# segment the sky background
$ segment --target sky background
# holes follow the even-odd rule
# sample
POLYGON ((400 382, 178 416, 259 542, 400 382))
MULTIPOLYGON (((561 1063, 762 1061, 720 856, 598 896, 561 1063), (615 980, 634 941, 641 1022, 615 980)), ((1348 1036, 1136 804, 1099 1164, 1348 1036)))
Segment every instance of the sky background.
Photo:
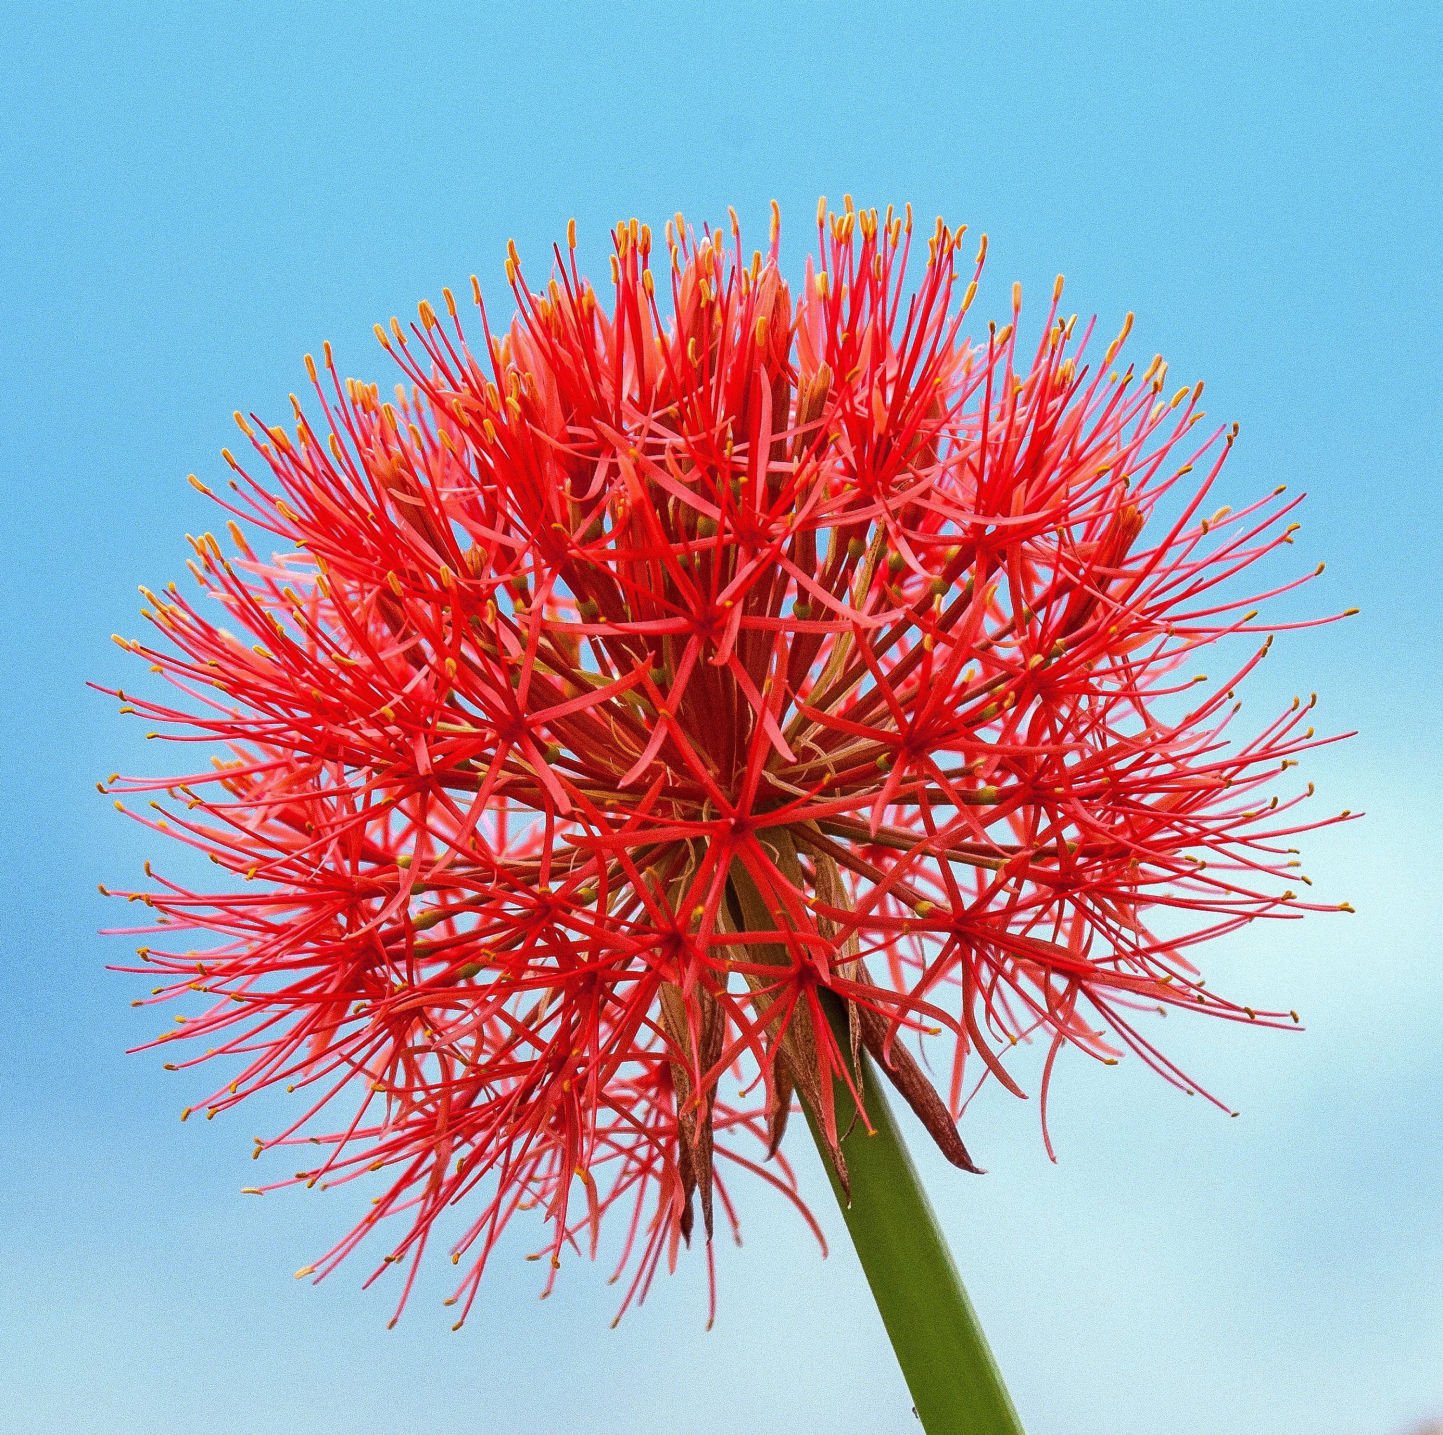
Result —
POLYGON ((705 1334, 702 1262, 694 1259, 614 1332, 604 1270, 573 1262, 544 1304, 536 1266, 500 1261, 467 1328, 451 1335, 436 1271, 393 1332, 386 1289, 362 1293, 359 1261, 314 1289, 289 1277, 343 1231, 352 1211, 344 1195, 245 1197, 250 1139, 274 1111, 179 1125, 178 1109, 210 1088, 125 1049, 153 1032, 155 1016, 128 1008, 139 982, 104 971, 129 949, 94 932, 113 919, 94 884, 134 882, 149 844, 93 790, 97 777, 154 764, 139 731, 83 683, 135 678, 108 635, 139 632, 135 585, 183 577, 184 536, 216 521, 184 476, 216 477, 235 407, 283 417, 305 353, 329 337, 343 369, 392 382, 370 326, 478 273, 494 296, 511 236, 537 279, 571 215, 594 273, 605 274, 606 230, 621 217, 721 219, 730 203, 759 242, 775 197, 798 256, 819 194, 913 205, 992 236, 978 314, 1001 313, 1013 278, 1041 304, 1056 271, 1068 275, 1069 305, 1113 325, 1134 309, 1136 353, 1164 352, 1178 383, 1206 378, 1210 413, 1243 425, 1223 501, 1288 484, 1309 491, 1291 571, 1329 567, 1281 616, 1363 607, 1349 622, 1286 636, 1254 683, 1257 714, 1317 688, 1322 726, 1362 734, 1307 762, 1325 804, 1369 813, 1307 843, 1315 890, 1359 912, 1254 930, 1211 955, 1215 986, 1305 1015, 1298 1036, 1173 1020, 1168 1046, 1244 1114, 1233 1122, 1138 1067, 1063 1066, 1051 1115, 1060 1163, 1046 1162, 1032 1104, 996 1095, 969 1113, 968 1142, 992 1174, 973 1180, 920 1157, 940 1214, 1030 1435, 1394 1435, 1443 1410, 1443 1028, 1435 886, 1440 859, 1440 381, 1439 6, 861 4, 143 5, 0 5, 8 55, 0 98, 3 643, 0 1025, 0 1360, 4 1435, 331 1435, 470 1429, 513 1435, 909 1431, 906 1394, 814 1159, 798 1157, 836 1247, 825 1263, 777 1201, 742 1187, 747 1246, 720 1250, 721 1318, 705 1334))

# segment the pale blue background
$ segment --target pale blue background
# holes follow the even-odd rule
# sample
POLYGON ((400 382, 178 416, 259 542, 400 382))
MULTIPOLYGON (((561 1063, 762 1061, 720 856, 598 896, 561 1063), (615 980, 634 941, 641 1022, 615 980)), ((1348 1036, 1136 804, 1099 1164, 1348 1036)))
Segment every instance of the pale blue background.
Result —
POLYGON ((823 1263, 773 1201, 744 1189, 748 1247, 721 1251, 722 1316, 704 1335, 697 1261, 613 1333, 599 1272, 572 1262, 553 1301, 536 1302, 536 1267, 503 1262, 469 1328, 449 1335, 439 1274, 390 1334, 388 1293, 359 1294, 360 1264, 314 1290, 289 1279, 346 1221, 343 1197, 241 1198, 255 1113, 181 1127, 175 1113, 202 1088, 122 1049, 153 1029, 95 930, 109 918, 93 884, 132 880, 147 845, 93 791, 94 778, 156 756, 82 681, 134 678, 108 633, 137 631, 135 584, 182 576, 183 534, 215 520, 184 474, 216 475, 234 406, 282 416, 304 352, 331 337, 346 368, 389 379, 369 326, 477 270, 495 292, 508 235, 542 276, 547 247, 575 214, 594 270, 614 219, 719 218, 732 202, 758 237, 773 195, 800 242, 819 194, 901 202, 991 231, 993 262, 980 310, 998 309, 1013 277, 1039 298, 1060 268, 1072 303, 1112 322, 1134 307, 1138 350, 1163 349, 1179 382, 1205 376, 1213 414, 1243 423, 1226 498, 1288 482, 1311 490, 1295 563, 1330 569, 1290 612, 1364 606, 1361 618, 1283 642, 1257 685, 1264 705, 1319 687, 1323 723, 1363 734, 1311 762, 1326 804, 1369 809, 1368 822, 1319 836, 1308 846, 1318 890, 1355 901, 1360 914, 1257 931, 1210 963, 1261 1004, 1302 1007, 1310 1029, 1292 1037, 1174 1021, 1169 1043, 1245 1113, 1237 1122, 1169 1092, 1139 1068, 1062 1070, 1054 1116, 1062 1163, 1044 1161, 1033 1108, 997 1098, 976 1108, 969 1139, 993 1174, 975 1181, 926 1163, 938 1205, 1032 1435, 1389 1435, 1443 1409, 1443 1057, 1436 882, 1440 861, 1439 179, 1437 4, 866 5, 139 4, 5 5, 0 115, 4 533, 3 1172, 0 1176, 0 1429, 20 1435, 255 1435, 486 1430, 510 1435, 909 1431, 906 1396, 848 1250, 823 1263))

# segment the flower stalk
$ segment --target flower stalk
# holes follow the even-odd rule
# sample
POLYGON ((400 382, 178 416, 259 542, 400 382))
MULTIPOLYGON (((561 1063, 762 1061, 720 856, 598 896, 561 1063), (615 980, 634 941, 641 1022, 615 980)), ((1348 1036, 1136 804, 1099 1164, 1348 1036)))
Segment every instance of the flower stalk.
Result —
MULTIPOLYGON (((824 1159, 831 1184, 926 1435, 1023 1435, 1021 1425, 869 1056, 863 1051, 857 1062, 856 1077, 863 1090, 867 1117, 863 1120, 845 1083, 834 1083, 837 1120, 847 1130, 841 1141, 850 1190, 844 1188, 833 1165, 824 1159)), ((827 1145, 814 1114, 808 1111, 808 1122, 825 1159, 827 1145)))
MULTIPOLYGON (((1023 1435, 1022 1427, 882 1087, 876 1063, 856 1039, 857 1018, 833 992, 822 987, 816 994, 834 1043, 849 1070, 830 1081, 832 1135, 812 1101, 802 1100, 803 1109, 851 1238, 924 1430, 930 1435, 1023 1435)), ((737 864, 729 878, 742 925, 755 929, 777 920, 748 872, 737 864)))

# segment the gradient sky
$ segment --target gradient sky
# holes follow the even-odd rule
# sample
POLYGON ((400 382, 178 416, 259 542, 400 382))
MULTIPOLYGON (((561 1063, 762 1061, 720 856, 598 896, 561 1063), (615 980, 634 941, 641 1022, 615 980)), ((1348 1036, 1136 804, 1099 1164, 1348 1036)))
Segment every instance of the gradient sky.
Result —
POLYGON ((247 1198, 249 1138, 275 1110, 180 1126, 178 1108, 210 1088, 123 1050, 153 1031, 132 980, 103 970, 128 950, 94 935, 110 919, 94 884, 133 881, 149 845, 93 789, 110 770, 143 770, 155 754, 84 682, 134 677, 108 634, 138 632, 136 585, 183 576, 184 536, 215 521, 184 475, 216 475, 234 407, 282 416, 304 352, 331 338, 343 368, 391 381, 370 325, 476 273, 495 294, 509 236, 536 272, 574 214, 595 273, 619 217, 720 219, 730 203, 758 236, 773 196, 799 238, 820 195, 903 202, 992 236, 980 313, 999 312, 1013 278, 1039 299, 1061 269, 1072 304, 1112 325, 1135 309, 1137 351, 1166 353, 1178 382, 1206 378, 1210 412, 1243 425, 1224 499, 1287 484, 1308 490, 1295 570, 1329 566, 1283 615, 1363 607, 1362 616, 1280 642, 1255 687, 1258 710, 1318 688, 1322 726, 1362 733, 1308 764, 1327 805, 1369 812, 1306 848, 1316 888, 1359 912, 1251 931, 1209 962, 1229 990, 1305 1014, 1300 1036, 1174 1020, 1168 1045, 1244 1114, 1233 1122, 1138 1069, 1066 1064, 1055 1088, 1056 1167, 1043 1157, 1035 1107, 996 1094, 969 1113, 969 1142, 992 1173, 974 1181, 921 1157, 937 1205, 1031 1435, 1392 1435, 1443 1409, 1443 1015, 1435 908, 1440 845, 1440 258, 1440 12, 1438 5, 448 4, 144 4, 5 5, 6 81, 0 86, 4 617, 0 1216, 0 1431, 17 1435, 397 1435, 452 1428, 529 1435, 908 1431, 907 1398, 814 1160, 801 1161, 837 1249, 824 1263, 776 1201, 743 1191, 747 1246, 720 1251, 721 1319, 708 1336, 697 1260, 613 1332, 605 1272, 574 1262, 545 1304, 533 1265, 499 1262, 472 1323, 451 1335, 436 1272, 393 1332, 387 1291, 360 1292, 359 1262, 315 1289, 289 1279, 347 1224, 344 1195, 247 1198))

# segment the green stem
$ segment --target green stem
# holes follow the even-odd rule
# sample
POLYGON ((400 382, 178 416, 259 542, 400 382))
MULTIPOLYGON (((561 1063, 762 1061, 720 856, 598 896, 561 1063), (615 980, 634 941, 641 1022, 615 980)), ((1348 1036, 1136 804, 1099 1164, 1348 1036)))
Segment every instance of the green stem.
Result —
MULTIPOLYGON (((837 1125, 850 1182, 850 1201, 837 1180, 816 1115, 808 1109, 806 1115, 858 1256, 927 1435, 1023 1435, 1021 1425, 888 1104, 878 1072, 864 1052, 859 1065, 870 1132, 844 1083, 834 1082, 837 1125)), ((840 1026, 839 1002, 834 1026, 840 1026)))
MULTIPOLYGON (((1024 1435, 1021 1426, 887 1102, 877 1070, 865 1052, 860 1052, 853 1077, 868 1114, 863 1120, 847 1082, 834 1077, 832 1098, 851 1194, 842 1189, 812 1101, 801 1103, 926 1435, 1024 1435)), ((737 929, 763 933, 777 921, 761 891, 742 863, 735 863, 729 877, 737 929)), ((819 996, 839 1051, 849 1053, 853 1048, 842 1000, 824 989, 819 996)), ((744 960, 786 966, 792 960, 783 944, 751 940, 743 952, 744 960)), ((796 851, 784 833, 774 833, 780 863, 796 865, 796 851)), ((799 1046, 791 1058, 806 1060, 799 1046)))

